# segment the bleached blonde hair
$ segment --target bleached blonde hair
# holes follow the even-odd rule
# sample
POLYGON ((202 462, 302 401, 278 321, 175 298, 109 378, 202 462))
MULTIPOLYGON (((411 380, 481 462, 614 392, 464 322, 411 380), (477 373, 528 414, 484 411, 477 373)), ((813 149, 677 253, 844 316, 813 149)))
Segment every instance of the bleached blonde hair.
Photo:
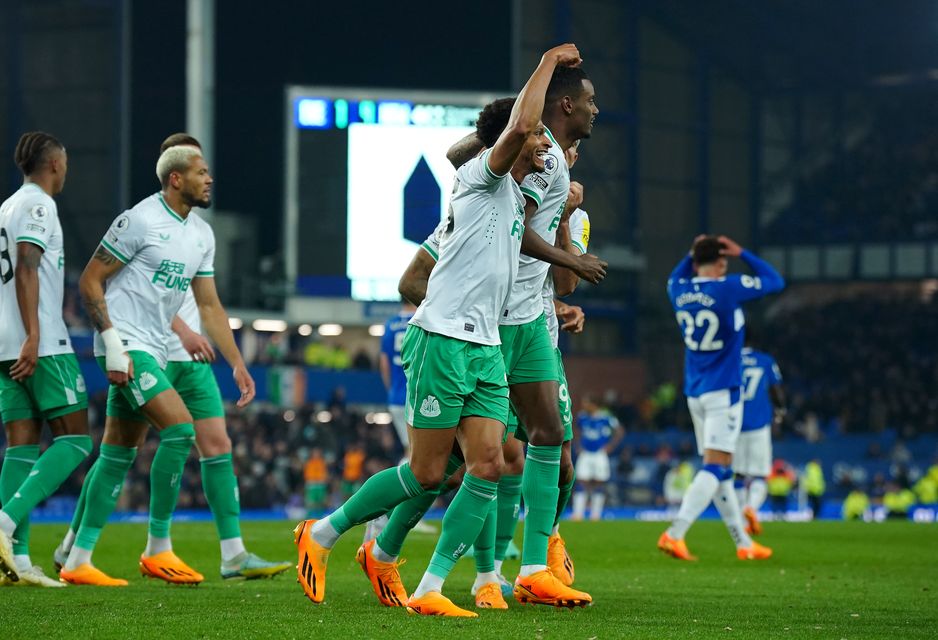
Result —
POLYGON ((185 172, 189 167, 192 161, 196 157, 201 157, 202 153, 200 149, 194 146, 188 145, 176 145, 168 148, 161 154, 156 165, 156 174, 160 182, 161 186, 165 187, 168 183, 170 174, 174 172, 185 172))

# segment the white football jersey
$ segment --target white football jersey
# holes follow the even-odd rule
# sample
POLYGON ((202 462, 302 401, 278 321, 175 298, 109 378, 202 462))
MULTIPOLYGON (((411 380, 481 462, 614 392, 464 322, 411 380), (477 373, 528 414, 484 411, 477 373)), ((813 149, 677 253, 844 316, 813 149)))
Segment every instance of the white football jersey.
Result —
MULTIPOLYGON (((590 226, 588 214, 583 210, 578 208, 571 213, 569 224, 572 244, 584 254, 588 252, 588 248, 590 232, 590 226)), ((554 305, 555 292, 552 277, 546 277, 542 293, 543 307, 553 346, 557 347, 559 343, 559 324, 554 305)))
MULTIPOLYGON (((557 230, 569 192, 570 175, 563 151, 548 130, 547 134, 552 144, 545 158, 545 171, 527 175, 521 185, 521 192, 538 204, 537 212, 527 223, 547 244, 554 245, 557 230)), ((525 324, 538 318, 542 311, 541 293, 550 267, 549 263, 521 254, 519 264, 518 273, 500 320, 500 324, 513 325, 525 324)))
MULTIPOLYGON (((191 329, 197 333, 202 333, 200 313, 193 293, 190 287, 186 292, 182 305, 176 315, 191 329)), ((167 339, 168 360, 172 362, 193 362, 192 356, 185 350, 179 337, 174 331, 171 330, 167 339)))
MULTIPOLYGON (((107 282, 106 299, 109 316, 128 350, 141 350, 153 356, 164 367, 168 356, 167 340, 173 318, 178 312, 194 277, 214 277, 215 238, 211 228, 195 211, 184 219, 174 212, 157 192, 116 218, 101 242, 101 246, 126 265, 107 282)), ((104 356, 104 344, 96 333, 94 354, 104 356)))
POLYGON ((518 270, 518 260, 524 228, 523 196, 518 185, 509 174, 498 176, 488 166, 490 151, 486 151, 458 169, 445 231, 440 239, 438 261, 429 278, 426 297, 410 322, 428 331, 479 344, 499 346, 498 318, 518 270))
POLYGON ((39 282, 39 294, 38 313, 40 340, 38 353, 39 357, 73 352, 62 313, 64 292, 64 255, 63 236, 55 202, 42 188, 33 183, 26 183, 0 206, 0 324, 4 328, 0 332, 0 361, 17 360, 26 335, 18 305, 14 273, 17 261, 17 242, 28 242, 40 247, 43 252, 38 272, 39 282))

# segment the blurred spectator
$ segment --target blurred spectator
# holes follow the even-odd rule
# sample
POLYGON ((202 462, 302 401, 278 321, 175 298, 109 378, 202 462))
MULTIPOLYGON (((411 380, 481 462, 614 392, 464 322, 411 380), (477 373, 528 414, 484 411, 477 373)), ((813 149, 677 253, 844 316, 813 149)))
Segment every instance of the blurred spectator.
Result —
POLYGON ((782 514, 786 511, 790 495, 796 483, 796 475, 789 465, 783 459, 775 459, 772 469, 767 479, 768 492, 773 512, 777 514, 782 514))
POLYGON ((305 505, 308 512, 320 511, 327 506, 329 476, 327 463, 320 448, 316 447, 311 450, 303 471, 305 486, 305 505))
POLYGON ((916 496, 911 490, 891 481, 886 486, 886 491, 883 498, 883 506, 887 509, 887 518, 907 519, 910 511, 916 502, 916 496))
POLYGON ((938 463, 931 466, 928 470, 918 481, 913 487, 920 503, 927 504, 933 504, 938 503, 938 463))
POLYGON ((674 507, 679 507, 682 501, 685 492, 693 479, 694 469, 690 463, 685 461, 674 466, 666 473, 664 480, 664 495, 667 505, 674 507))
POLYGON ((806 464, 802 481, 802 485, 807 495, 813 519, 819 517, 821 513, 823 498, 826 488, 826 484, 824 476, 823 469, 819 460, 815 459, 806 464))
POLYGON ((870 507, 870 501, 868 496, 861 490, 857 488, 853 488, 844 500, 842 507, 842 516, 844 520, 858 520, 863 518, 865 513, 870 507))
POLYGON ((353 443, 346 451, 343 460, 342 491, 343 495, 346 500, 352 496, 361 486, 363 480, 365 457, 365 450, 360 442, 353 443))

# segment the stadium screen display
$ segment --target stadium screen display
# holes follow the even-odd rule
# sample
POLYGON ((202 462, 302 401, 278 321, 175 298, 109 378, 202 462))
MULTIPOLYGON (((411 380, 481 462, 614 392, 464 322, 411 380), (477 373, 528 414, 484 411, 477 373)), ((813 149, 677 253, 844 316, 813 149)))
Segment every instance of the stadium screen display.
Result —
POLYGON ((287 141, 287 180, 285 233, 286 269, 300 295, 348 296, 361 301, 398 301, 397 282, 417 249, 447 212, 455 171, 445 157, 448 147, 472 131, 480 107, 494 98, 486 94, 425 93, 310 90, 292 88, 288 94, 290 111, 287 141))

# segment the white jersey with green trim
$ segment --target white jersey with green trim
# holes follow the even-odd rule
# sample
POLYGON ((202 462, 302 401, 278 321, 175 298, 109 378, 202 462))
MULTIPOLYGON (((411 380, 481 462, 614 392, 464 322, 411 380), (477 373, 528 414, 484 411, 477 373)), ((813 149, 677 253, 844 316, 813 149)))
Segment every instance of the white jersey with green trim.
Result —
MULTIPOLYGON (((588 214, 578 207, 570 216, 569 225, 572 244, 583 254, 587 253, 590 234, 590 224, 588 214)), ((546 277, 542 293, 543 307, 552 343, 556 348, 559 343, 559 324, 554 305, 555 291, 552 277, 546 277)))
MULTIPOLYGON (((102 247, 125 264, 107 283, 106 298, 109 316, 128 350, 141 350, 153 356, 164 367, 168 358, 167 340, 173 318, 179 311, 193 278, 214 276, 215 239, 211 227, 194 211, 184 219, 174 212, 157 192, 116 218, 100 243, 102 247)), ((95 334, 95 355, 103 356, 105 352, 100 336, 95 334)))
POLYGON ((488 166, 489 150, 458 168, 446 226, 440 240, 437 263, 429 278, 426 297, 409 322, 428 331, 483 345, 499 345, 498 318, 518 270, 518 260, 524 228, 523 196, 518 185, 509 174, 498 176, 488 166))
POLYGON ((443 219, 434 230, 420 246, 436 261, 439 261, 440 246, 442 238, 446 231, 448 224, 448 219, 443 219))
MULTIPOLYGON (((552 143, 545 158, 545 171, 538 173, 528 174, 521 185, 521 191, 538 205, 537 211, 527 223, 547 244, 554 245, 557 230, 569 192, 570 175, 563 151, 551 134, 546 132, 552 143)), ((550 267, 549 263, 521 254, 517 276, 499 321, 502 325, 520 325, 536 320, 543 310, 540 295, 550 267)))
MULTIPOLYGON (((191 288, 186 291, 183 302, 179 310, 176 314, 190 329, 197 333, 202 334, 200 313, 191 288)), ((183 346, 181 341, 177 334, 171 330, 167 339, 168 361, 173 362, 193 362, 192 357, 183 346)))
POLYGON ((40 338, 38 353, 40 357, 73 352, 63 315, 64 281, 64 249, 63 236, 55 202, 42 188, 33 183, 26 183, 0 206, 0 327, 0 361, 17 360, 26 335, 18 304, 14 274, 17 261, 17 242, 28 242, 41 248, 43 252, 38 271, 39 285, 38 315, 40 338))

